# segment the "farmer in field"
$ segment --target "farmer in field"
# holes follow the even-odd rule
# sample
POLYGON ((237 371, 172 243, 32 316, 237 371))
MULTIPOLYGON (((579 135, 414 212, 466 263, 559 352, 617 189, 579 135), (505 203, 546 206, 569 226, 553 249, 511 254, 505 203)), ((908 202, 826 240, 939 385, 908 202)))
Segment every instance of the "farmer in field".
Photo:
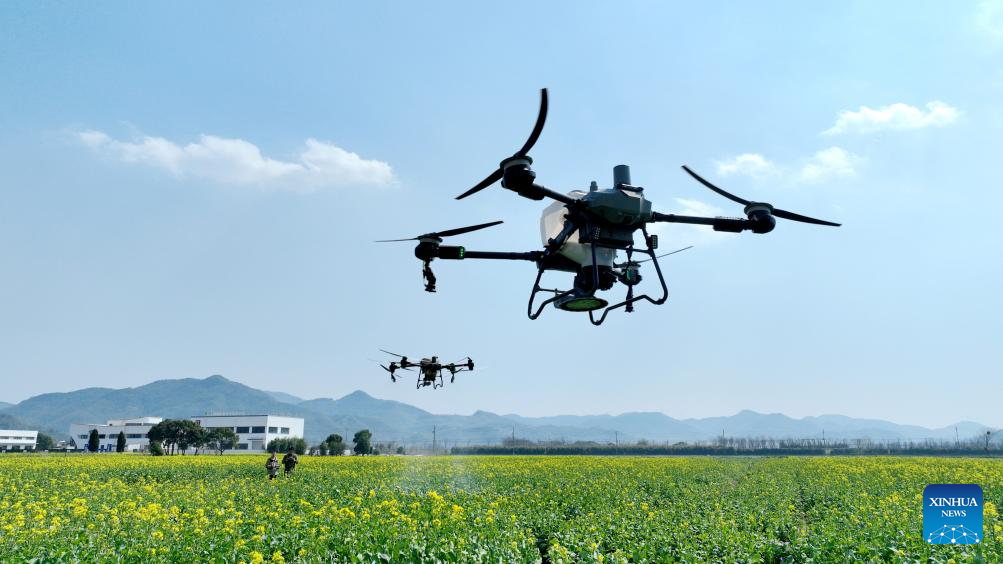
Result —
POLYGON ((290 448, 283 458, 282 463, 284 467, 284 474, 287 476, 291 475, 295 467, 298 463, 298 458, 293 448, 290 448))
POLYGON ((279 462, 276 457, 276 453, 272 453, 266 463, 265 466, 269 476, 269 480, 276 479, 279 467, 279 462))

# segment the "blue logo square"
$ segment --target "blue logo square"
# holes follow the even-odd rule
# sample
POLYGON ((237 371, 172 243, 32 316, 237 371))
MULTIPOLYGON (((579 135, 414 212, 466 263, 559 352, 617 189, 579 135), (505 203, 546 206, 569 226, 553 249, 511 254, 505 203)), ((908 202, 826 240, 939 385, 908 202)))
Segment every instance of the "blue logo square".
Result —
POLYGON ((923 530, 924 540, 929 544, 981 544, 983 537, 983 490, 979 485, 969 484, 933 484, 924 488, 923 530))

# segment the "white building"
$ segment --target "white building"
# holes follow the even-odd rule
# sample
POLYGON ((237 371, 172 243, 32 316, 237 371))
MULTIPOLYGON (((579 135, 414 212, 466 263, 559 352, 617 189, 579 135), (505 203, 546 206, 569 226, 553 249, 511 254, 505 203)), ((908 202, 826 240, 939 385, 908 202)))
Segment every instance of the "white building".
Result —
POLYGON ((119 433, 125 433, 126 441, 126 452, 148 451, 149 441, 147 434, 152 427, 164 419, 160 417, 141 417, 128 419, 110 420, 103 424, 96 424, 74 423, 70 425, 70 435, 74 440, 78 449, 86 449, 91 429, 98 430, 99 444, 99 452, 115 452, 119 433))
POLYGON ((36 446, 38 432, 26 430, 8 430, 0 429, 0 451, 9 451, 14 450, 21 451, 34 450, 36 446))
POLYGON ((206 429, 221 428, 232 428, 239 438, 236 447, 232 452, 265 452, 268 442, 277 438, 304 438, 304 418, 270 415, 205 415, 191 417, 191 419, 206 429))

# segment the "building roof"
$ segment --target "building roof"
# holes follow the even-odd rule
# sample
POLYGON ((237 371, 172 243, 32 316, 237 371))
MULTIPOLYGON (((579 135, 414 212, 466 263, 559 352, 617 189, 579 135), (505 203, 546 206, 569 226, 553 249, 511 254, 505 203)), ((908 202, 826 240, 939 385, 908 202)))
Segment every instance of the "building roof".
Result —
POLYGON ((163 417, 149 416, 132 418, 107 420, 105 423, 73 423, 73 425, 88 426, 92 426, 96 427, 101 426, 125 426, 130 424, 145 425, 154 425, 163 421, 163 417))

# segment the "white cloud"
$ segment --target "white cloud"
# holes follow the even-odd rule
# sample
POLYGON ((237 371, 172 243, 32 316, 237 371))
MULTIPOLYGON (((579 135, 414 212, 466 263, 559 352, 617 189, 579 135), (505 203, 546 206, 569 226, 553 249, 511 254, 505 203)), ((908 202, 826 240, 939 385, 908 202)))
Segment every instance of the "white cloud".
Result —
POLYGON ((1003 1, 999 0, 984 0, 979 2, 976 8, 975 17, 976 27, 982 32, 995 40, 999 40, 1003 39, 1003 1))
POLYGON ((707 216, 712 217, 721 216, 725 213, 719 208, 696 199, 681 198, 675 197, 676 205, 676 211, 672 212, 679 215, 702 216, 707 216))
POLYGON ((737 174, 750 176, 754 178, 763 178, 778 173, 776 165, 759 154, 753 153, 746 153, 724 161, 719 161, 716 163, 717 169, 717 173, 722 176, 727 176, 737 174))
POLYGON ((851 177, 856 175, 856 167, 863 162, 863 158, 836 146, 816 152, 810 161, 803 165, 799 174, 799 179, 805 182, 815 183, 838 177, 851 177))
POLYGON ((949 125, 956 122, 961 112, 948 104, 938 101, 933 101, 926 104, 926 111, 903 103, 897 103, 875 109, 862 105, 858 111, 846 110, 840 112, 833 127, 821 133, 824 135, 832 135, 851 132, 862 133, 870 133, 886 130, 908 130, 949 125))
POLYGON ((118 141, 100 131, 82 131, 74 134, 82 143, 104 154, 123 162, 141 164, 165 170, 179 177, 198 177, 225 184, 306 191, 347 186, 374 186, 390 184, 394 180, 391 168, 386 162, 364 159, 335 145, 311 138, 306 140, 304 149, 291 162, 265 157, 257 146, 245 140, 224 138, 211 135, 202 135, 199 141, 182 146, 161 137, 143 137, 135 141, 118 141))

